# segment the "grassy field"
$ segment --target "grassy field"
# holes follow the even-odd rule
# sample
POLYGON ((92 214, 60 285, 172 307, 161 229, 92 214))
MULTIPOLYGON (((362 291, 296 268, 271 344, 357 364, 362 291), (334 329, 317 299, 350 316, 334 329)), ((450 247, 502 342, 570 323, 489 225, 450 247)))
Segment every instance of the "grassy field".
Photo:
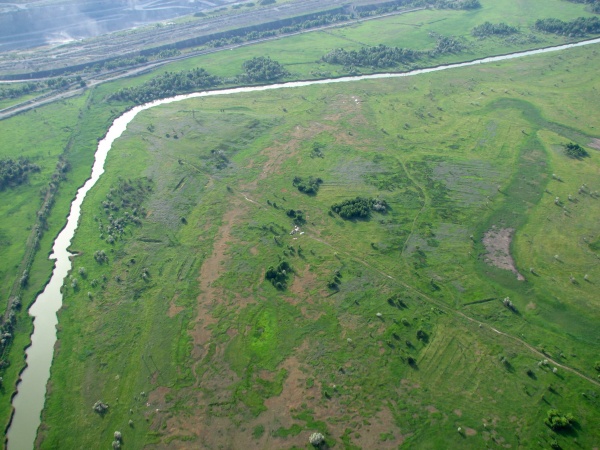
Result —
POLYGON ((41 448, 83 448, 111 442, 114 430, 120 430, 130 448, 309 448, 308 437, 313 431, 323 432, 330 447, 343 448, 481 448, 489 445, 591 447, 598 445, 599 393, 595 364, 600 337, 597 325, 600 315, 595 283, 600 279, 597 251, 600 200, 595 193, 600 170, 598 151, 589 146, 596 134, 598 102, 579 102, 596 96, 597 64, 593 47, 563 53, 403 79, 362 82, 192 100, 147 110, 134 121, 109 155, 106 174, 89 194, 73 249, 79 251, 71 280, 66 281, 57 352, 39 442, 41 448), (510 250, 523 282, 514 273, 488 264, 483 238, 492 227, 515 230, 510 250), (347 221, 330 212, 331 204, 359 196, 382 198, 390 205, 386 215, 374 212, 369 220, 347 221), (572 412, 577 421, 567 430, 554 432, 543 423, 549 409, 572 412), (287 288, 279 291, 264 278, 268 267, 288 261, 287 288), (292 184, 294 176, 323 178, 317 196, 302 194, 292 184), (566 158, 561 145, 569 140, 583 145, 592 155, 580 161, 566 158), (303 211, 305 220, 294 235, 290 209, 303 211), (98 398, 111 406, 104 417, 90 408, 98 398), (502 306, 503 298, 510 297, 516 311, 502 306), (108 259, 99 263, 94 252, 103 250, 108 259), (571 106, 584 120, 573 118, 571 106), (558 195, 566 207, 553 203, 558 195))
MULTIPOLYGON (((598 417, 597 388, 562 370, 559 376, 537 368, 536 357, 522 344, 479 328, 456 311, 506 332, 593 378, 599 338, 595 279, 599 279, 598 252, 597 153, 581 161, 565 159, 561 145, 568 139, 586 146, 597 133, 596 49, 588 49, 418 78, 191 101, 146 112, 136 120, 109 160, 107 176, 90 196, 74 248, 83 251, 76 263, 77 292, 66 282, 67 303, 61 317, 61 342, 42 437, 45 448, 94 446, 100 437, 109 445, 114 426, 127 430, 128 445, 218 445, 306 446, 306 430, 323 430, 332 446, 374 448, 397 447, 401 441, 435 447, 451 438, 475 448, 500 437, 512 444, 552 440, 542 422, 549 403, 574 412, 582 428, 557 439, 567 446, 571 436, 589 446, 599 441, 589 425, 598 417), (151 186, 140 194, 142 227, 130 221, 114 244, 106 243, 108 217, 101 205, 112 187, 119 202, 120 179, 151 186), (482 238, 492 225, 517 229, 510 248, 526 283, 516 281, 513 273, 486 265, 482 238), (328 214, 331 204, 359 195, 383 197, 392 210, 369 221, 348 222, 328 214), (294 271, 283 294, 264 281, 264 270, 286 258, 294 271), (294 176, 319 176, 325 181, 316 197, 301 195, 290 182, 294 176), (290 236, 289 208, 302 209, 308 217, 301 236, 290 236), (90 412, 98 396, 111 404, 111 412, 101 421, 90 412), (59 418, 67 409, 85 433, 66 431, 59 418), (392 308, 385 300, 397 294, 406 300, 407 309, 392 308), (100 265, 93 259, 95 250, 105 250, 110 263, 100 265), (496 407, 497 392, 521 393, 496 407), (517 305, 518 315, 501 306, 506 295, 517 305), (510 360, 510 378, 498 361, 500 353, 510 360), (426 345, 415 338, 420 327, 431 336, 426 345), (477 385, 462 386, 477 365, 477 385), (460 425, 477 431, 475 437, 455 433, 460 425), (339 292, 326 287, 340 272, 339 292), (517 436, 510 410, 519 410, 517 436), (523 374, 527 366, 536 371, 537 381, 523 374), (417 370, 405 363, 412 354, 417 370)), ((40 203, 40 189, 47 186, 61 153, 73 168, 61 184, 22 299, 27 306, 46 281, 52 267, 46 257, 68 211, 70 199, 88 175, 96 141, 125 106, 103 101, 116 88, 139 84, 154 74, 104 85, 75 99, 57 103, 0 122, 0 157, 27 156, 43 169, 24 186, 1 193, 0 256, 2 304, 6 305, 40 203)), ((433 48, 430 32, 463 37, 471 43, 468 51, 425 62, 435 64, 565 42, 565 38, 537 34, 534 41, 476 40, 468 35, 472 27, 487 20, 519 25, 523 36, 536 17, 559 17, 566 20, 588 14, 581 5, 562 1, 486 2, 475 12, 423 11, 269 42, 173 64, 166 71, 200 66, 220 76, 239 75, 243 60, 265 54, 285 64, 295 78, 344 75, 344 68, 317 62, 331 48, 355 49, 381 43, 419 49, 433 48)), ((23 308, 5 373, 0 415, 8 420, 11 395, 30 326, 23 308)))

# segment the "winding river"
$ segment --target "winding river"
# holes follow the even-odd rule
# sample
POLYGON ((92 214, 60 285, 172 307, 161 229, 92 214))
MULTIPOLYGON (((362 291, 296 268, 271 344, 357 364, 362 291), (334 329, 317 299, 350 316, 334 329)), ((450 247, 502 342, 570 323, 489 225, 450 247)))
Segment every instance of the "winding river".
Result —
POLYGON ((87 193, 95 184, 104 172, 105 161, 114 141, 121 136, 127 126, 139 112, 161 105, 193 98, 292 88, 316 85, 388 78, 399 78, 501 61, 599 43, 600 38, 576 43, 485 58, 477 60, 422 69, 401 73, 389 73, 308 81, 291 82, 264 86, 246 87, 200 92, 159 100, 136 107, 126 112, 115 120, 104 138, 98 144, 91 176, 79 190, 72 204, 66 225, 55 240, 50 258, 55 260, 55 266, 50 281, 29 310, 30 315, 34 318, 34 331, 31 338, 31 345, 26 351, 27 367, 21 375, 17 393, 13 399, 14 414, 7 435, 8 443, 7 448, 11 450, 32 450, 41 418, 56 340, 57 313, 62 305, 61 287, 72 266, 71 255, 68 250, 77 227, 82 203, 87 193))

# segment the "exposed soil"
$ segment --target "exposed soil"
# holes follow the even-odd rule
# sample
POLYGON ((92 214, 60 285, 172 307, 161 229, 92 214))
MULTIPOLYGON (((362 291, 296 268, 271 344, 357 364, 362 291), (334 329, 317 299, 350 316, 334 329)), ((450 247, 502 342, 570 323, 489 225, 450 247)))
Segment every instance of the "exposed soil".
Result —
POLYGON ((518 280, 526 280, 518 271, 510 252, 510 245, 514 231, 512 228, 507 228, 497 229, 494 225, 492 228, 486 232, 483 239, 483 243, 487 251, 485 258, 485 262, 499 268, 510 271, 516 274, 518 280))
POLYGON ((587 145, 590 147, 595 149, 600 150, 600 139, 595 138, 597 139, 592 139, 592 141, 587 145))

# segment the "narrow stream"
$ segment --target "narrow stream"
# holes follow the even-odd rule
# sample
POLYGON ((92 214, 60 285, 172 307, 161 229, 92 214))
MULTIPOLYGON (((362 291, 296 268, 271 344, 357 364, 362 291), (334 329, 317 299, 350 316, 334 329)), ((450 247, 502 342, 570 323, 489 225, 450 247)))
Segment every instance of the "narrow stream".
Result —
POLYGON ((161 105, 193 98, 243 93, 326 84, 386 78, 399 78, 512 59, 598 43, 600 38, 576 43, 485 58, 478 60, 410 71, 403 73, 389 73, 308 81, 291 82, 264 86, 234 88, 222 90, 200 92, 172 97, 137 106, 117 118, 109 129, 104 139, 99 141, 91 176, 79 190, 72 204, 65 228, 60 233, 55 241, 50 259, 56 260, 51 279, 43 292, 39 295, 29 311, 30 315, 34 317, 34 330, 31 340, 31 345, 26 351, 27 366, 21 376, 17 393, 13 399, 14 415, 7 434, 8 443, 7 448, 11 450, 28 450, 33 448, 37 430, 40 424, 53 355, 56 339, 57 312, 62 305, 61 287, 72 266, 70 257, 74 256, 67 251, 77 227, 82 203, 87 193, 96 183, 104 171, 104 166, 107 155, 113 143, 125 130, 139 112, 161 105))

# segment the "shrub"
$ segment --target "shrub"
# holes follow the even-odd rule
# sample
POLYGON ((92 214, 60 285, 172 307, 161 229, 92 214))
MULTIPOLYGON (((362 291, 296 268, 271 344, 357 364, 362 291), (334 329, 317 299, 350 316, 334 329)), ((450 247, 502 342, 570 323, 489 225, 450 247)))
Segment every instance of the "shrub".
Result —
POLYGON ((584 157, 588 157, 589 153, 582 147, 578 144, 570 142, 571 143, 563 144, 565 150, 565 154, 571 158, 580 159, 584 157))
POLYGON ((547 417, 545 420, 545 424, 555 431, 560 430, 566 429, 570 428, 575 420, 572 414, 570 413, 563 415, 556 409, 550 409, 547 413, 547 417))

